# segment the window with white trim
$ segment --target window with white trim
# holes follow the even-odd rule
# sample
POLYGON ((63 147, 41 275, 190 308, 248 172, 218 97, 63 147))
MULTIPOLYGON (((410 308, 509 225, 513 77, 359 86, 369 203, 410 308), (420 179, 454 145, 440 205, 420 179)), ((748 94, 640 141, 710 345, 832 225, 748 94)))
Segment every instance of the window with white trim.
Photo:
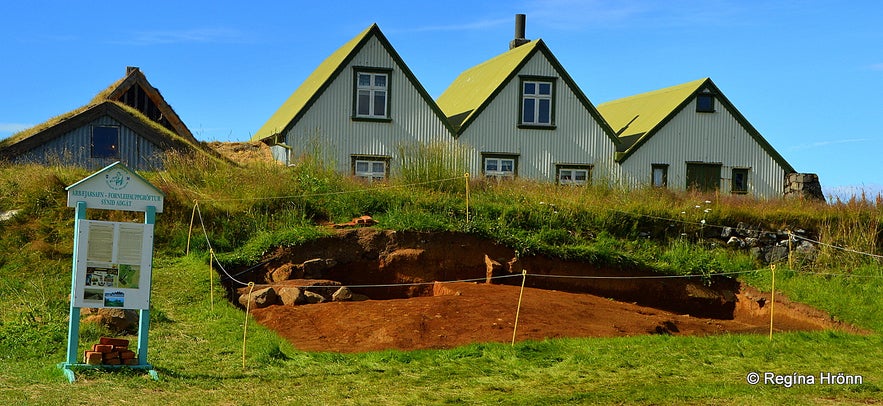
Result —
POLYGON ((516 157, 487 156, 489 157, 484 157, 483 167, 484 171, 484 176, 488 177, 507 178, 514 178, 516 174, 516 157))
POLYGON ((663 188, 667 187, 667 180, 668 164, 652 164, 652 187, 658 187, 663 188))
POLYGON ((380 119, 385 119, 389 117, 388 108, 389 101, 388 94, 388 85, 389 73, 357 71, 356 76, 355 105, 355 117, 359 118, 380 119))
POLYGON ((365 179, 371 181, 381 181, 386 179, 388 163, 386 160, 361 158, 356 158, 354 161, 354 175, 359 178, 365 179))
POLYGON ((561 165, 557 166, 557 182, 561 185, 587 185, 591 180, 591 166, 561 165))
POLYGON ((550 81, 532 80, 523 80, 521 88, 521 125, 538 126, 552 126, 553 122, 553 103, 554 83, 550 81))

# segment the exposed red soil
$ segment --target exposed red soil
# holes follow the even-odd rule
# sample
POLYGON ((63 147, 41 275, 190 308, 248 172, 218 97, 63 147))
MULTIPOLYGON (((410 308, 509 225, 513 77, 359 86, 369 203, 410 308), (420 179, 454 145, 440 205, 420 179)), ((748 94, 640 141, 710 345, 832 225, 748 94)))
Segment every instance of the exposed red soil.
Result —
MULTIPOLYGON (((389 349, 409 350, 435 348, 450 348, 477 342, 510 342, 513 337, 520 290, 519 286, 461 283, 438 284, 448 291, 438 296, 352 302, 335 302, 296 306, 272 306, 252 311, 258 322, 276 331, 299 349, 307 351, 360 352, 389 349)), ((613 337, 651 334, 704 335, 727 333, 750 333, 767 334, 769 330, 769 312, 741 293, 739 299, 745 301, 732 320, 693 317, 590 295, 531 288, 525 288, 515 334, 516 341, 566 337, 613 337)), ((774 331, 837 329, 857 332, 856 329, 826 319, 822 313, 806 307, 776 300, 774 331)))
MULTIPOLYGON (((352 289, 378 300, 321 303, 293 306, 275 305, 250 311, 258 322, 276 331, 299 349, 307 351, 357 352, 391 349, 406 350, 455 347, 476 342, 511 342, 518 312, 516 341, 564 337, 613 337, 651 334, 704 335, 727 333, 750 333, 767 334, 769 330, 769 297, 732 280, 706 284, 675 280, 629 280, 568 280, 536 282, 524 289, 518 309, 521 276, 503 279, 508 285, 464 282, 437 283, 409 289, 352 289), (563 286, 572 292, 551 289, 563 286), (624 298, 628 301, 617 301, 606 297, 624 298), (711 317, 695 316, 705 313, 711 317)), ((348 284, 408 282, 467 279, 486 275, 485 254, 503 259, 513 254, 500 246, 461 235, 398 234, 370 229, 342 231, 336 238, 271 253, 256 281, 277 285, 292 281, 265 281, 277 267, 317 257, 336 258, 339 263, 322 276, 348 284)), ((861 333, 856 328, 834 321, 824 313, 776 295, 774 331, 835 329, 861 333)), ((524 260, 524 269, 542 269, 546 275, 607 274, 636 272, 595 269, 588 265, 540 258, 524 260)))

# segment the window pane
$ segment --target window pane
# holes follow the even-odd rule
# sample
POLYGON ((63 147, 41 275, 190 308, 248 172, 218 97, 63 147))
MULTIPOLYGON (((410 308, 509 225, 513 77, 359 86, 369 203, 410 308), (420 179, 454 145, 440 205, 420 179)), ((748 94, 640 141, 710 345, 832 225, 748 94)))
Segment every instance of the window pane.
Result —
POLYGON ((585 182, 587 179, 588 170, 579 170, 575 172, 574 180, 581 182, 585 182))
POLYGON ((119 128, 115 127, 93 127, 92 142, 92 149, 91 156, 94 158, 115 158, 119 157, 119 128))
POLYGON ((551 83, 539 83, 539 94, 542 95, 551 95, 551 83))
POLYGON ((374 85, 378 87, 386 87, 386 75, 375 75, 374 85))
POLYGON ((535 95, 536 93, 536 84, 532 82, 525 82, 524 85, 524 94, 527 95, 535 95))
POLYGON ((385 166, 384 162, 373 162, 372 165, 372 172, 377 173, 384 173, 385 171, 385 166))
POLYGON ((696 112, 714 112, 714 97, 711 95, 698 95, 697 98, 697 105, 696 112))
POLYGON ((560 177, 559 177, 561 181, 568 181, 572 179, 572 171, 570 170, 561 170, 560 173, 560 177))
POLYGON ((657 167, 653 169, 653 186, 660 187, 664 186, 664 172, 663 168, 657 167))
POLYGON ((366 116, 370 114, 370 91, 365 90, 361 90, 358 92, 357 105, 357 115, 366 116))
POLYGON ((501 171, 504 172, 514 172, 514 161, 511 159, 501 159, 501 171))
POLYGON ((488 172, 496 172, 498 169, 498 160, 496 159, 486 159, 485 164, 485 171, 488 172))
POLYGON ((386 117, 386 112, 385 108, 386 106, 386 92, 382 91, 376 91, 374 94, 374 115, 379 116, 386 117))
POLYGON ((369 163, 366 161, 356 161, 356 172, 362 173, 367 172, 369 167, 369 163))
POLYGON ((523 118, 522 123, 535 123, 535 99, 529 98, 524 98, 523 114, 523 118))
POLYGON ((358 77, 358 86, 361 87, 369 87, 371 83, 371 75, 367 74, 359 74, 358 77))
POLYGON ((539 102, 539 107, 537 123, 550 124, 551 106, 551 101, 548 99, 540 99, 539 102))

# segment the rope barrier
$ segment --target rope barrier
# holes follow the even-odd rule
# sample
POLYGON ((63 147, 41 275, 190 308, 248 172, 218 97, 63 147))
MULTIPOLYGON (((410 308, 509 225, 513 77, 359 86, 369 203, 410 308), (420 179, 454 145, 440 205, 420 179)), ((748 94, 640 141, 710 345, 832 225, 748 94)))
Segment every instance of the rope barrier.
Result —
POLYGON ((830 248, 841 250, 847 252, 863 255, 879 259, 883 259, 883 255, 872 254, 843 247, 841 247, 826 243, 814 240, 804 237, 795 235, 794 237, 797 239, 805 240, 805 241, 829 247, 830 248))

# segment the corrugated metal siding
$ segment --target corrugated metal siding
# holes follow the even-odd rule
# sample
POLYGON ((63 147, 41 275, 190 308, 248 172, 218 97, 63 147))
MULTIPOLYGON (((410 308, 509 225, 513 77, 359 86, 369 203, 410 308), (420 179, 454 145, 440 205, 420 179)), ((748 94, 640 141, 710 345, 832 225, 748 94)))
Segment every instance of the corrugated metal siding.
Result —
POLYGON ((162 165, 161 155, 162 150, 109 116, 104 116, 52 140, 15 158, 15 163, 36 163, 46 165, 73 165, 95 170, 100 169, 119 160, 130 168, 137 170, 145 170, 160 169, 162 165), (93 126, 111 126, 120 127, 120 158, 91 158, 91 138, 93 126))
POLYGON ((646 186, 651 182, 651 164, 668 164, 668 188, 682 190, 686 188, 686 161, 722 163, 721 178, 721 193, 731 192, 731 176, 733 168, 749 168, 749 194, 759 197, 768 198, 779 197, 783 195, 785 171, 750 135, 745 129, 728 111, 718 104, 717 109, 714 113, 695 113, 695 100, 681 111, 622 164, 624 182, 632 187, 646 186))
MULTIPOLYGON (((555 130, 524 129, 518 128, 520 109, 520 81, 516 75, 460 137, 460 141, 471 146, 473 150, 470 168, 474 174, 482 173, 481 152, 519 154, 518 176, 526 178, 555 181, 555 164, 583 164, 594 165, 592 177, 594 181, 614 181, 619 178, 619 165, 614 162, 615 145, 595 119, 561 78, 556 81, 555 93, 555 130)), ((518 74, 552 77, 558 77, 558 73, 541 53, 536 53, 518 74)))
POLYGON ((294 127, 286 135, 286 143, 291 146, 293 159, 302 153, 311 151, 317 141, 321 151, 332 156, 339 171, 346 173, 351 171, 351 154, 391 156, 393 165, 398 164, 396 147, 401 143, 417 141, 430 142, 435 141, 450 142, 452 138, 444 123, 433 111, 382 45, 376 38, 372 38, 360 51, 294 127), (390 80, 390 110, 391 122, 377 122, 355 121, 351 119, 353 106, 353 66, 392 69, 390 80))

